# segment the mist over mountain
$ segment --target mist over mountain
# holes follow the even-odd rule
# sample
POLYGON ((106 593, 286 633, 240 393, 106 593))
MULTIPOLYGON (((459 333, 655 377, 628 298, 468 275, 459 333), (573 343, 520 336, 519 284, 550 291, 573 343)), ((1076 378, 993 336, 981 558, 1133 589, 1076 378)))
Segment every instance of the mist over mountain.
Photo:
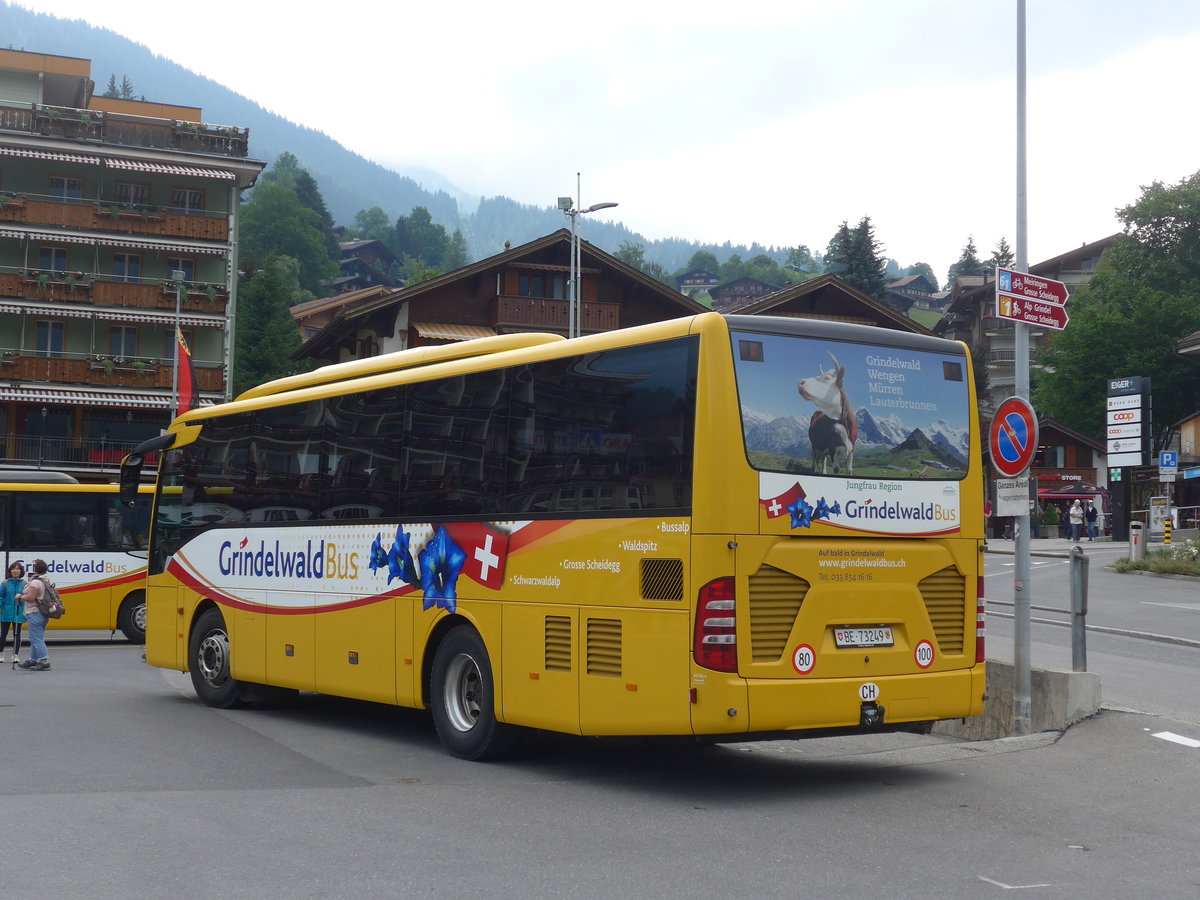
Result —
MULTIPOLYGON (((465 193, 429 167, 412 167, 396 171, 364 158, 321 132, 290 121, 205 76, 185 68, 112 31, 11 5, 0 0, 0 44, 3 48, 90 59, 97 94, 103 92, 111 75, 130 78, 137 99, 200 107, 206 123, 242 126, 250 128, 250 156, 271 163, 283 152, 292 152, 317 181, 329 212, 337 224, 351 224, 357 211, 380 206, 393 222, 419 205, 428 209, 435 223, 464 232, 472 260, 502 252, 506 241, 516 246, 570 224, 560 209, 522 204, 500 195, 479 198, 465 193)), ((683 267, 697 250, 707 250, 723 261, 736 252, 744 259, 763 253, 783 263, 788 248, 703 244, 679 238, 652 241, 618 223, 584 219, 578 223, 580 236, 611 253, 625 241, 643 245, 646 262, 657 262, 670 272, 683 267)), ((230 47, 213 53, 214 67, 219 65, 220 52, 254 52, 230 47)))

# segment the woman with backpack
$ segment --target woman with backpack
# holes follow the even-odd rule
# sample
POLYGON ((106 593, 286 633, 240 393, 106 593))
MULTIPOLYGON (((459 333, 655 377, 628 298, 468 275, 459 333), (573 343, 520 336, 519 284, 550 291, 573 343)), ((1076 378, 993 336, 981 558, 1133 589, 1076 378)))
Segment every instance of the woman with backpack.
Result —
POLYGON ((48 570, 48 564, 42 559, 35 559, 32 564, 34 576, 30 578, 21 597, 24 602, 24 614, 29 627, 30 657, 20 664, 20 668, 35 671, 44 671, 51 669, 44 637, 48 617, 42 610, 42 603, 46 593, 46 584, 45 577, 48 570))
POLYGON ((8 576, 0 586, 0 663, 4 662, 3 650, 10 628, 13 634, 13 664, 18 662, 22 626, 25 621, 24 604, 21 597, 26 586, 24 565, 18 561, 9 565, 8 576))

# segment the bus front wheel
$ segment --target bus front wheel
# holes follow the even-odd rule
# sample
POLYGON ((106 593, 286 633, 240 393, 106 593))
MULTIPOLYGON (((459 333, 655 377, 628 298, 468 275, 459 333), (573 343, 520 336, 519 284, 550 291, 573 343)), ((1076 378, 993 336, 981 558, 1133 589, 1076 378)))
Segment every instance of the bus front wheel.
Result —
POLYGON ((203 612, 196 622, 191 635, 189 646, 189 668, 193 686, 199 698, 206 706, 226 709, 242 705, 241 683, 231 676, 230 661, 230 645, 225 623, 220 610, 214 607, 203 612))
POLYGON ((119 608, 117 618, 117 627, 131 643, 144 644, 146 637, 146 603, 144 591, 135 591, 125 598, 119 608))
POLYGON ((431 675, 431 709, 437 733, 443 744, 452 755, 469 760, 495 759, 508 754, 515 746, 518 732, 512 727, 498 723, 495 714, 495 688, 490 660, 482 639, 472 627, 460 626, 449 633, 438 647, 434 657, 431 675))

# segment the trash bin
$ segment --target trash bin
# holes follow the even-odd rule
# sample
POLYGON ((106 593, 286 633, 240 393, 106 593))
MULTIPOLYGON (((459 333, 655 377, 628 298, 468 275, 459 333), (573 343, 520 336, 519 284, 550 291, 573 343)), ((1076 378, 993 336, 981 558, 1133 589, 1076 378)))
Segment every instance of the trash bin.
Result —
POLYGON ((1129 526, 1130 562, 1140 562, 1145 557, 1144 527, 1142 523, 1134 521, 1129 526))

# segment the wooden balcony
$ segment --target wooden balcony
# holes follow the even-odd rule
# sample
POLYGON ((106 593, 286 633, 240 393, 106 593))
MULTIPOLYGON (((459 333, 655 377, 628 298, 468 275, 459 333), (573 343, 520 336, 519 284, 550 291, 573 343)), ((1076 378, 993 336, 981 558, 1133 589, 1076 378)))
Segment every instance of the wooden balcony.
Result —
POLYGON ((209 154, 243 159, 248 156, 249 129, 245 128, 165 119, 102 111, 40 105, 12 105, 0 103, 0 129, 87 142, 89 146, 108 144, 209 154))
MULTIPOLYGON (((143 366, 112 364, 111 371, 101 362, 87 358, 50 358, 23 354, 15 356, 5 356, 0 363, 0 377, 6 381, 16 381, 64 385, 118 387, 128 389, 171 390, 173 377, 173 364, 168 360, 143 361, 143 366)), ((219 391, 224 389, 223 367, 196 364, 194 369, 198 390, 219 391)))
MULTIPOLYGON (((568 300, 521 297, 503 295, 495 298, 493 302, 492 324, 497 327, 567 332, 569 325, 570 312, 568 300)), ((585 300, 581 305, 580 322, 580 333, 588 333, 620 329, 620 304, 585 300)))
POLYGON ((225 213, 210 213, 198 215, 185 215, 168 209, 125 207, 115 203, 72 201, 31 198, 20 194, 0 207, 0 221, 13 222, 37 227, 46 226, 86 230, 227 242, 229 238, 229 219, 225 213))
MULTIPOLYGON (((146 283, 130 283, 87 274, 72 285, 64 279, 56 278, 42 281, 19 273, 0 273, 0 297, 19 298, 37 301, 60 301, 147 310, 165 310, 174 311, 176 303, 175 288, 166 282, 146 283)), ((228 295, 222 286, 211 298, 206 286, 195 286, 186 291, 181 304, 181 311, 224 314, 228 301, 228 295)))

